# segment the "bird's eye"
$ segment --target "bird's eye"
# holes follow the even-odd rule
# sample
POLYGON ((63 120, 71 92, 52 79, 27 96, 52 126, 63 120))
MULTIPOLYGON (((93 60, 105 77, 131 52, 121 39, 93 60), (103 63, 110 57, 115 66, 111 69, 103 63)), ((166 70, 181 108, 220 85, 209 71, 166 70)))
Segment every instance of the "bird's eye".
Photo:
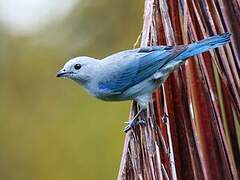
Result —
POLYGON ((73 67, 77 70, 79 70, 81 68, 81 64, 77 64, 73 67))

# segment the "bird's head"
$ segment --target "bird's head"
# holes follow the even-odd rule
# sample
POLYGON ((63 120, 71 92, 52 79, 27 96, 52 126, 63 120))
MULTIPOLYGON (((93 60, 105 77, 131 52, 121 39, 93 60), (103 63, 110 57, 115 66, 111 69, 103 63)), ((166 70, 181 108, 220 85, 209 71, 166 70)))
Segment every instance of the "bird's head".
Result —
POLYGON ((63 77, 71 79, 81 84, 83 84, 86 82, 91 78, 95 67, 97 66, 98 60, 95 59, 90 57, 83 56, 81 57, 74 58, 68 61, 64 66, 56 75, 56 77, 63 77))

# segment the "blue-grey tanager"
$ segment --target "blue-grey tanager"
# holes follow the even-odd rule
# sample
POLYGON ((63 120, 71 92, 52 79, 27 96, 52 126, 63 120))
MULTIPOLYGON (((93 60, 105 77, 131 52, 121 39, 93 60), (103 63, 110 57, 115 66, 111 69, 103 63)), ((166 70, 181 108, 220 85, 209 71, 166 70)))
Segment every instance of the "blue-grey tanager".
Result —
MULTIPOLYGON (((156 88, 158 88, 167 78, 169 74, 185 62, 187 58, 209 50, 221 46, 230 41, 230 33, 223 33, 225 34, 213 36, 197 42, 188 45, 166 46, 153 46, 135 49, 127 50, 111 55, 101 60, 84 56, 74 58, 68 61, 61 70, 57 73, 57 77, 66 77, 73 80, 84 87, 92 96, 107 101, 112 101, 135 100, 140 105, 141 109, 146 109, 149 98, 156 88)), ((138 124, 136 116, 128 125, 125 129, 126 131, 138 124)))

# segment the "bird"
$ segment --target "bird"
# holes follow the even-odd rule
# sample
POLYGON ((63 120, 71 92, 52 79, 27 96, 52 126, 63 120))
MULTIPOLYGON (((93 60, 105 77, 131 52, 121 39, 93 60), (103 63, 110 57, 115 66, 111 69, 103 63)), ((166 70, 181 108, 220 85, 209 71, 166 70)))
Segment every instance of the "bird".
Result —
POLYGON ((178 45, 172 46, 166 45, 150 46, 126 50, 113 54, 102 59, 101 60, 86 56, 77 57, 70 59, 56 75, 58 77, 64 77, 72 80, 86 89, 89 94, 99 99, 106 101, 116 101, 135 100, 140 107, 140 111, 128 123, 124 130, 126 132, 134 128, 139 124, 145 124, 145 121, 137 118, 141 112, 147 109, 148 103, 152 93, 165 81, 172 72, 186 62, 188 58, 224 45, 229 42, 231 34, 227 32, 219 35, 211 36, 205 39, 186 45, 178 45))

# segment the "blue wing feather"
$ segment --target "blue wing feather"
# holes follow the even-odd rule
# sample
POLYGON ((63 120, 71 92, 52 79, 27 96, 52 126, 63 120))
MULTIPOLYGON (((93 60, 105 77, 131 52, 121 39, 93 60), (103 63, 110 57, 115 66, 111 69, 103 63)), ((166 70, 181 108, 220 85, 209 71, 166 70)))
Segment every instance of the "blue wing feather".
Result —
POLYGON ((152 47, 148 47, 134 50, 126 51, 124 56, 120 54, 113 55, 112 57, 122 60, 126 59, 127 57, 131 57, 131 59, 128 59, 128 63, 124 63, 123 67, 119 67, 119 71, 115 72, 116 75, 106 81, 99 83, 99 88, 110 93, 121 93, 132 86, 133 86, 144 80, 152 75, 163 66, 168 62, 172 60, 177 56, 183 52, 187 48, 184 46, 154 46, 152 47))

